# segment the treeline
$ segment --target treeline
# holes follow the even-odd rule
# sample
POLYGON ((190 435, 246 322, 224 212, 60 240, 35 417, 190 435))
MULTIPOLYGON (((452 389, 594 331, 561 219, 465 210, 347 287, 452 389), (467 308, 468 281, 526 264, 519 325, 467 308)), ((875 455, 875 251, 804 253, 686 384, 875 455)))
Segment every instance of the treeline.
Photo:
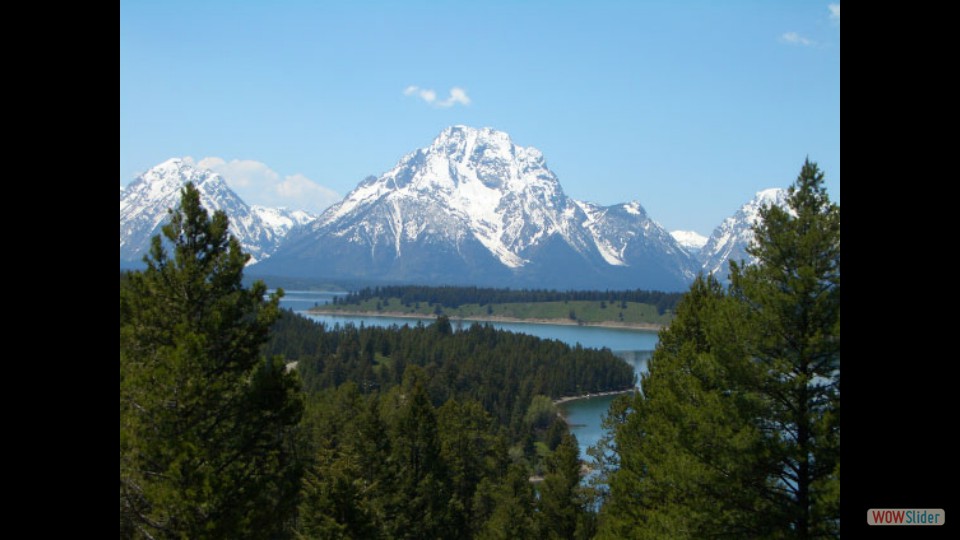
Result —
POLYGON ((274 325, 264 352, 269 355, 280 354, 290 361, 297 361, 305 392, 312 395, 351 382, 363 393, 385 392, 401 384, 408 366, 422 368, 422 384, 433 406, 439 407, 449 400, 475 400, 504 427, 514 441, 528 431, 524 419, 535 396, 558 397, 631 388, 635 381, 634 369, 607 349, 597 350, 495 329, 489 325, 474 324, 459 331, 454 330, 448 318, 441 317, 431 325, 376 327, 336 326, 330 329, 286 310, 274 325))
POLYGON ((510 289, 446 286, 434 287, 428 286, 404 285, 402 286, 387 286, 367 287, 334 299, 334 304, 359 304, 367 300, 382 298, 399 298, 402 304, 407 306, 417 303, 439 304, 447 308, 457 308, 465 304, 487 305, 492 304, 574 301, 591 301, 613 303, 635 302, 656 305, 659 314, 664 314, 668 310, 673 310, 683 293, 644 290, 608 291, 563 291, 539 289, 532 290, 526 289, 516 290, 510 289))
MULTIPOLYGON (((366 394, 353 382, 320 391, 309 401, 304 421, 310 435, 313 459, 304 477, 296 528, 297 538, 560 538, 589 537, 595 531, 595 514, 588 510, 588 499, 579 487, 579 463, 577 441, 553 415, 549 432, 557 434, 541 464, 543 478, 536 489, 530 479, 529 460, 535 453, 532 445, 518 452, 511 450, 500 425, 477 401, 451 399, 436 407, 426 388, 427 372, 415 366, 408 366, 402 383, 383 393, 366 394)), ((537 418, 533 418, 527 428, 533 431, 537 418)))

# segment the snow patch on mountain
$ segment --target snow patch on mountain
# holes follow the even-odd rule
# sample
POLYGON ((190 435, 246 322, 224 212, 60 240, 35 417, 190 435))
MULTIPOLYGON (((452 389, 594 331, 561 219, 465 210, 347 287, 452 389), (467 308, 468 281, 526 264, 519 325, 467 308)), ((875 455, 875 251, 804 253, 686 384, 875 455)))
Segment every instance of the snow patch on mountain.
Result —
POLYGON ((702 235, 694 231, 676 230, 670 232, 671 236, 689 253, 694 254, 698 253, 708 241, 708 237, 702 235))
POLYGON ((187 182, 193 182, 200 193, 201 204, 210 212, 223 210, 230 219, 230 231, 240 242, 244 250, 251 255, 250 264, 263 260, 271 255, 290 231, 311 221, 314 217, 305 212, 249 206, 229 188, 223 178, 215 172, 199 168, 180 158, 172 158, 150 169, 120 191, 120 260, 136 261, 148 251, 152 237, 158 234, 169 216, 168 209, 176 207, 180 200, 180 191, 187 182))
POLYGON ((746 203, 733 215, 725 219, 714 231, 699 253, 703 273, 713 274, 723 281, 729 277, 729 261, 745 261, 749 264, 755 263, 755 259, 747 253, 746 249, 754 239, 753 226, 760 220, 760 211, 763 207, 774 205, 787 209, 787 189, 771 188, 757 192, 753 199, 746 203))

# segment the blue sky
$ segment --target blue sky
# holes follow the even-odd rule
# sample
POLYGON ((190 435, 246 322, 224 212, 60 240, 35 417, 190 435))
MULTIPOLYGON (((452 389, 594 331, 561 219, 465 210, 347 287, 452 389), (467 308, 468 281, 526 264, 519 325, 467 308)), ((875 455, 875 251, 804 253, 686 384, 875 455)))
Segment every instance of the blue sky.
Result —
POLYGON ((155 2, 120 0, 120 184, 169 157, 186 156, 221 171, 248 202, 318 208, 351 190, 362 178, 387 171, 405 153, 429 144, 443 128, 456 123, 508 131, 517 144, 538 147, 570 196, 603 204, 637 200, 667 229, 692 229, 706 235, 759 189, 790 184, 808 155, 825 170, 831 198, 840 200, 840 36, 839 1, 472 2, 223 2, 196 0, 155 2))

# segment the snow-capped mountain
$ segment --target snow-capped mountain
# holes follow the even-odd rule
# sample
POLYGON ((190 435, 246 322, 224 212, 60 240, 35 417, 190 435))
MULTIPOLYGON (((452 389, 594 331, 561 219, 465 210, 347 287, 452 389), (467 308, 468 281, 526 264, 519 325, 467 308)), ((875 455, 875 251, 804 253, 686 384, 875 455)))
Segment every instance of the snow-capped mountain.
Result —
POLYGON ((754 237, 752 228, 760 218, 759 212, 762 207, 772 205, 787 208, 787 189, 773 188, 759 191, 753 199, 746 203, 733 215, 727 218, 716 228, 699 254, 702 271, 706 274, 713 274, 723 282, 729 275, 729 260, 754 262, 754 258, 747 253, 746 249, 754 237))
POLYGON ((176 206, 179 202, 181 189, 188 181, 192 181, 200 192, 201 202, 208 211, 224 210, 230 220, 230 231, 240 242, 244 250, 251 255, 250 265, 271 255, 291 230, 312 220, 312 216, 305 212, 249 206, 229 188, 221 176, 211 171, 198 168, 178 158, 172 158, 154 167, 120 190, 120 261, 138 261, 149 249, 151 238, 159 233, 168 216, 167 210, 176 206))
POLYGON ((257 205, 251 205, 250 208, 253 214, 259 217, 264 226, 273 230, 277 237, 282 240, 292 229, 302 226, 316 219, 316 216, 308 212, 301 210, 291 210, 281 207, 268 207, 257 205))
POLYGON ((559 182, 537 149, 515 145, 504 131, 456 126, 445 129, 430 145, 404 156, 394 168, 379 177, 370 177, 314 221, 291 236, 272 258, 258 265, 257 272, 333 278, 343 277, 433 283, 461 283, 569 288, 638 287, 672 290, 685 288, 697 264, 636 202, 606 207, 576 201, 564 194, 559 182))
POLYGON ((669 233, 677 241, 679 245, 692 255, 696 256, 708 241, 708 237, 702 235, 694 231, 675 230, 669 233))

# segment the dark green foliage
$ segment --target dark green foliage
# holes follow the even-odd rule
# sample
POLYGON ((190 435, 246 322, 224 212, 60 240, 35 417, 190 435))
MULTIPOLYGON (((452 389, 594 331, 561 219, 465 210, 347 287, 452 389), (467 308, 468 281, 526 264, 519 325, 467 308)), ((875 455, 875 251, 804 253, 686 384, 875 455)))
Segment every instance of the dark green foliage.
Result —
MULTIPOLYGON (((632 386, 633 368, 608 351, 597 351, 477 325, 457 331, 446 317, 440 317, 435 324, 399 327, 326 327, 286 312, 274 326, 274 337, 265 349, 298 360, 308 397, 304 426, 313 437, 314 461, 305 479, 299 522, 302 538, 539 538, 543 511, 575 518, 573 529, 589 531, 592 521, 579 486, 571 491, 551 472, 549 505, 541 510, 529 479, 535 468, 549 469, 553 453, 537 447, 559 449, 568 433, 566 424, 558 419, 551 397, 632 386), (555 442, 545 445, 548 434, 555 442)), ((580 472, 576 443, 567 442, 564 461, 569 466, 571 455, 577 465, 565 467, 567 481, 580 472)))
POLYGON ((732 265, 732 284, 728 293, 712 278, 698 278, 677 307, 675 320, 663 333, 642 382, 643 395, 617 400, 605 424, 611 432, 594 454, 602 458, 611 489, 601 516, 599 538, 664 538, 743 537, 800 538, 839 536, 840 212, 825 196, 822 174, 814 164, 806 162, 788 197, 789 212, 774 206, 763 210, 750 253, 758 259, 757 266, 732 265))
POLYGON ((121 279, 120 300, 120 507, 122 536, 152 538, 267 538, 281 535, 291 522, 301 473, 295 436, 302 409, 296 373, 287 373, 279 359, 264 359, 260 351, 278 314, 278 296, 264 301, 265 287, 260 281, 248 289, 242 285, 242 272, 248 257, 227 231, 228 219, 221 211, 210 217, 200 205, 199 194, 191 183, 182 190, 182 201, 163 230, 165 241, 155 236, 144 271, 132 272, 121 279))
POLYGON ((531 427, 535 430, 542 430, 547 428, 557 417, 557 408, 549 397, 541 395, 535 395, 531 401, 524 416, 524 421, 527 426, 531 427))
POLYGON ((509 467, 506 477, 499 482, 499 486, 493 496, 493 510, 489 520, 485 523, 477 538, 488 540, 502 540, 531 539, 538 538, 535 510, 535 500, 534 490, 528 478, 529 474, 525 468, 518 464, 514 464, 509 467))
POLYGON ((839 534, 840 364, 840 208, 829 201, 823 183, 823 174, 816 165, 807 160, 789 193, 788 203, 795 216, 776 206, 761 211, 762 222, 755 229, 756 241, 748 252, 759 260, 759 265, 744 268, 733 264, 731 295, 748 307, 748 319, 756 329, 756 338, 749 343, 751 354, 765 374, 760 383, 768 407, 760 428, 779 435, 767 445, 784 478, 784 491, 776 491, 779 520, 793 526, 799 538, 839 534))
POLYGON ((581 464, 579 458, 579 448, 575 436, 565 433, 556 449, 547 461, 547 470, 543 481, 539 487, 540 496, 538 501, 540 530, 539 538, 558 539, 569 539, 574 538, 579 523, 584 522, 585 508, 585 501, 579 488, 581 464))
POLYGON ((450 489, 448 505, 448 511, 451 517, 450 524, 453 531, 460 531, 460 537, 473 537, 493 510, 482 499, 481 482, 501 478, 507 465, 506 454, 506 442, 499 432, 495 420, 475 401, 459 402, 451 399, 437 410, 441 443, 440 454, 446 466, 450 489))
POLYGON ((422 367, 425 375, 424 386, 433 406, 438 407, 450 399, 477 401, 507 429, 513 438, 530 428, 523 421, 532 400, 538 394, 554 399, 565 396, 629 388, 634 384, 633 368, 609 351, 571 347, 561 342, 497 330, 488 325, 475 324, 456 332, 447 318, 441 316, 436 324, 385 328, 344 326, 330 329, 291 314, 289 319, 286 314, 276 323, 272 337, 265 349, 272 354, 283 354, 289 361, 298 360, 298 369, 309 394, 353 380, 363 393, 384 392, 401 383, 405 369, 411 365, 422 367))
POLYGON ((403 383, 384 394, 362 395, 353 382, 314 395, 305 418, 317 448, 314 462, 305 478, 303 502, 300 507, 301 538, 536 538, 536 498, 529 480, 529 467, 521 461, 510 465, 506 441, 496 422, 477 402, 450 400, 439 408, 432 407, 423 385, 424 372, 416 366, 408 368, 403 383))
POLYGON ((544 442, 548 445, 549 450, 554 451, 561 442, 563 434, 568 431, 567 429, 565 421, 555 416, 551 421, 546 434, 544 442))
POLYGON ((387 536, 393 538, 440 538, 449 534, 448 514, 445 507, 448 500, 450 488, 446 464, 441 458, 441 448, 436 414, 423 383, 423 372, 416 367, 409 367, 406 372, 404 383, 399 393, 393 393, 388 399, 394 414, 390 427, 391 452, 390 459, 398 467, 394 477, 395 491, 391 507, 396 509, 386 524, 387 536))

